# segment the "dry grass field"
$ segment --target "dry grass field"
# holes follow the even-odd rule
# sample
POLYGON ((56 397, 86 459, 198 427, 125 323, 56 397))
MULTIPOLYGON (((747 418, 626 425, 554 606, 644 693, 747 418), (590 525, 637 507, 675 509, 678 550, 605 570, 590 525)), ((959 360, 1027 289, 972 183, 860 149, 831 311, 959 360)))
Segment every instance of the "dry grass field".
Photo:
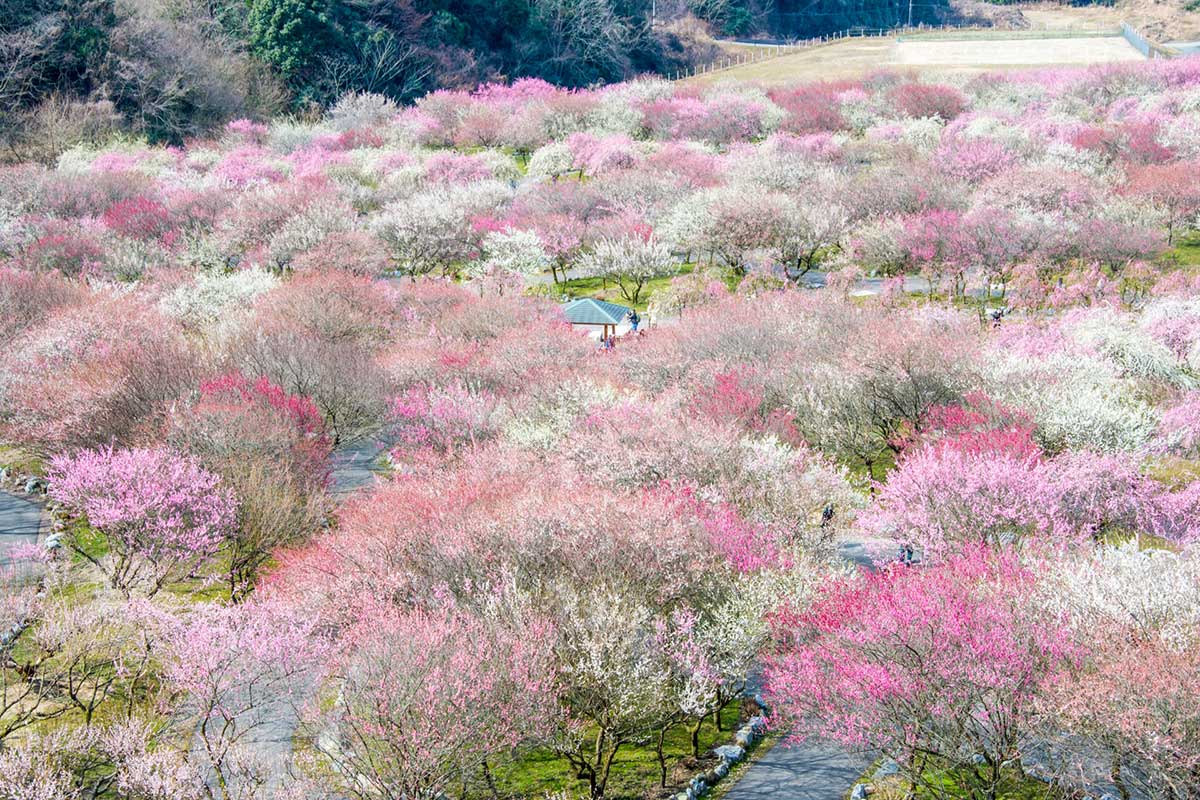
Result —
POLYGON ((877 38, 849 39, 813 47, 800 52, 704 74, 687 80, 705 85, 727 80, 753 81, 766 85, 778 85, 810 80, 821 80, 854 77, 879 69, 910 69, 940 72, 977 72, 995 69, 1031 68, 1141 60, 1142 56, 1121 37, 1096 36, 1092 37, 1064 36, 1060 38, 989 38, 976 34, 961 39, 943 38, 877 38))
POLYGON ((1200 13, 1192 0, 1120 0, 1114 6, 1070 6, 1051 3, 1023 4, 1017 7, 1033 28, 1047 30, 1091 30, 1118 26, 1124 20, 1158 41, 1200 39, 1200 13))
POLYGON ((903 66, 962 68, 983 67, 1010 67, 1084 64, 1142 60, 1143 56, 1122 37, 1100 37, 1011 40, 961 40, 927 41, 903 39, 895 43, 892 52, 895 62, 903 66))

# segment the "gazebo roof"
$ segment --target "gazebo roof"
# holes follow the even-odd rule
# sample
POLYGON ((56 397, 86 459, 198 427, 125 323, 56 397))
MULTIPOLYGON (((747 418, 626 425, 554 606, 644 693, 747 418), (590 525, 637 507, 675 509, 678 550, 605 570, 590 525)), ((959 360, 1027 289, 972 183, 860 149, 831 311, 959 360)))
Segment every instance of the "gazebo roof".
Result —
POLYGON ((597 300, 593 298, 583 298, 566 303, 563 309, 568 321, 575 324, 614 325, 619 324, 630 312, 629 308, 609 302, 597 300))

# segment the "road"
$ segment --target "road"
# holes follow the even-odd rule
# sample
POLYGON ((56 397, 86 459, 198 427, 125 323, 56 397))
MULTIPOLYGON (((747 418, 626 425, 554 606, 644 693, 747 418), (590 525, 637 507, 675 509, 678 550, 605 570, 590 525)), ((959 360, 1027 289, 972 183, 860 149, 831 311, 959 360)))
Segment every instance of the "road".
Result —
POLYGON ((848 753, 840 746, 823 742, 813 741, 795 745, 779 743, 752 765, 725 796, 725 800, 841 800, 872 762, 870 756, 848 753))
MULTIPOLYGON (((287 776, 293 750, 295 735, 300 723, 297 705, 312 687, 307 685, 294 688, 296 697, 274 697, 264 706, 259 708, 243 722, 249 728, 239 742, 268 768, 270 791, 278 791, 287 776)), ((332 456, 331 493, 338 502, 344 502, 357 492, 367 490, 375 484, 376 476, 372 468, 378 458, 389 446, 380 440, 372 439, 339 448, 332 456)), ((198 740, 194 745, 203 764, 202 745, 198 740)))
MULTIPOLYGON (((819 740, 811 740, 800 743, 782 742, 776 745, 751 766, 725 796, 723 800, 763 800, 781 798, 789 800, 842 800, 874 760, 870 755, 850 752, 838 744, 819 740)), ((872 570, 874 564, 863 541, 845 540, 838 544, 838 554, 845 562, 872 570)), ((757 691, 758 676, 751 676, 750 683, 757 691)))
POLYGON ((332 494, 340 500, 344 499, 353 492, 374 485, 376 476, 372 468, 376 461, 389 447, 388 443, 373 439, 360 442, 338 449, 332 456, 332 494))
POLYGON ((42 510, 40 505, 32 500, 23 496, 0 490, 0 571, 5 571, 13 565, 9 553, 14 546, 37 542, 42 519, 42 510))

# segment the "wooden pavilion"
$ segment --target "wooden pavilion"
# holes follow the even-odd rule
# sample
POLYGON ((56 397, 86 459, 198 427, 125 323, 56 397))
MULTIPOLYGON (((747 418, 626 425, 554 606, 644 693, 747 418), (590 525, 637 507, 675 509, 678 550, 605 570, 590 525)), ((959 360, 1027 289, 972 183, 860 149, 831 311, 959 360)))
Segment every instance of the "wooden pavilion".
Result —
POLYGON ((589 331, 598 331, 602 340, 611 335, 615 335, 617 326, 626 319, 632 309, 620 305, 590 298, 582 298, 567 303, 563 306, 564 314, 572 326, 589 331))

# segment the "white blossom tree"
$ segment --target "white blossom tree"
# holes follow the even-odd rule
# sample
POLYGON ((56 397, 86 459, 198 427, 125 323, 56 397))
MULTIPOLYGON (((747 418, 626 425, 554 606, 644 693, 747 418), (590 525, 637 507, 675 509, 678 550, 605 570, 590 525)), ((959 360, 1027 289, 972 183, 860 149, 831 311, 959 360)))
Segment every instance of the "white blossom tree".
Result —
POLYGON ((520 283, 550 268, 552 259, 545 249, 539 236, 533 231, 507 229, 487 234, 483 242, 483 258, 470 262, 462 271, 472 281, 479 283, 481 294, 485 285, 490 283, 496 285, 501 295, 507 283, 520 283))
POLYGON ((637 303, 646 284, 652 279, 669 275, 675 271, 676 264, 668 247, 653 236, 644 239, 635 235, 626 235, 619 238, 605 238, 596 243, 592 251, 584 255, 579 262, 580 271, 586 276, 605 277, 616 282, 624 298, 632 303, 637 303))
POLYGON ((452 194, 434 191, 416 194, 387 206, 375 222, 375 230, 388 246, 399 270, 413 278, 440 270, 447 271, 455 264, 469 258, 473 252, 473 237, 467 211, 452 194))

